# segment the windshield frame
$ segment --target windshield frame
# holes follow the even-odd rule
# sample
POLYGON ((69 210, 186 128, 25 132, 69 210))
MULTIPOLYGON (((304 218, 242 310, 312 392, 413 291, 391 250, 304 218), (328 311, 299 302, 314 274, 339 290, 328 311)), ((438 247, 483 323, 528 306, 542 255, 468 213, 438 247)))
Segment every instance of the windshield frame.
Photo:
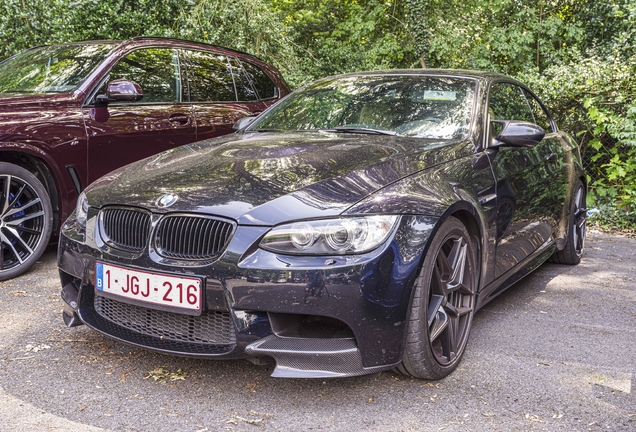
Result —
MULTIPOLYGON (((266 128, 260 127, 271 112, 276 110, 279 105, 286 103, 289 98, 292 98, 299 93, 305 91, 326 81, 335 81, 352 78, 402 78, 406 79, 413 78, 450 79, 460 81, 464 81, 469 85, 473 84, 471 88, 472 94, 472 105, 466 109, 466 113, 470 116, 470 120, 465 124, 465 129, 461 137, 451 139, 470 139, 474 132, 479 122, 478 118, 478 110, 483 77, 477 75, 463 74, 459 73, 455 74, 446 70, 439 73, 432 73, 428 72, 420 73, 413 73, 405 70, 403 71, 384 71, 347 74, 328 77, 305 84, 271 106, 262 113, 250 124, 242 131, 251 133, 258 132, 295 133, 302 132, 331 132, 340 133, 334 128, 298 129, 282 129, 266 128)), ((438 138, 420 137, 412 135, 403 135, 399 133, 390 133, 389 135, 401 136, 409 138, 422 139, 434 139, 438 140, 442 139, 447 140, 452 138, 438 138)))

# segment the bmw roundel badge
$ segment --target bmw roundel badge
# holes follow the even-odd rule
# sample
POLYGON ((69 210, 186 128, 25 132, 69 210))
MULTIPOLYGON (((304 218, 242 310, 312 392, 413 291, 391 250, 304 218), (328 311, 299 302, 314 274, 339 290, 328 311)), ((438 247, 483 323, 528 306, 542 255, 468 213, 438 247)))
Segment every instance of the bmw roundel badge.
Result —
POLYGON ((168 207, 172 205, 178 200, 178 196, 173 194, 166 194, 159 197, 156 201, 156 205, 159 207, 164 208, 168 207))

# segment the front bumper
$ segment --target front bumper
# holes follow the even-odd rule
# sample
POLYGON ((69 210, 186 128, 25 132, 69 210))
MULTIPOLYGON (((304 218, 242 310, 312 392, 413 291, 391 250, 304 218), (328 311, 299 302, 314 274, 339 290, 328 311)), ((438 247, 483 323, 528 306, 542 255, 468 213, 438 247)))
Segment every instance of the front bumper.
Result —
POLYGON ((404 217, 391 241, 367 255, 331 259, 319 258, 281 257, 254 247, 267 229, 262 227, 240 227, 222 256, 212 264, 198 267, 178 267, 154 262, 146 253, 131 257, 109 249, 95 240, 97 233, 88 228, 86 234, 79 233, 72 223, 67 225, 60 235, 58 262, 63 289, 64 319, 68 326, 84 324, 114 339, 150 350, 177 355, 219 359, 245 358, 272 359, 277 363, 272 376, 287 377, 338 377, 362 375, 390 369, 401 360, 402 345, 412 286, 430 233, 436 221, 422 217, 404 217), (205 277, 205 307, 201 316, 190 316, 146 308, 103 297, 95 289, 95 264, 98 260, 147 271, 184 274, 205 277), (308 288, 302 277, 310 272, 318 272, 324 283, 320 288, 308 288), (280 280, 281 273, 287 276, 286 283, 280 280))

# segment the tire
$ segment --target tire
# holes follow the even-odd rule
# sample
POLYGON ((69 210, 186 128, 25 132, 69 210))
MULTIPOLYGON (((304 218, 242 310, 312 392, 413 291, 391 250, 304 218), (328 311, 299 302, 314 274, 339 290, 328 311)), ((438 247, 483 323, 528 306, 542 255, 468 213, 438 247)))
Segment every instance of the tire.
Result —
POLYGON ((415 285, 402 362, 396 369, 403 374, 425 379, 441 379, 451 373, 458 365, 466 347, 475 309, 475 295, 477 288, 477 280, 476 249, 465 226, 457 218, 449 217, 440 227, 431 243, 415 285))
POLYGON ((50 200, 46 190, 40 181, 31 173, 22 167, 8 163, 0 162, 0 281, 13 278, 27 271, 41 256, 48 244, 51 235, 52 225, 52 210, 50 200))
POLYGON ((561 250, 554 253, 549 259, 550 262, 561 264, 575 265, 580 263, 585 242, 586 228, 586 191, 583 183, 579 180, 575 188, 570 210, 568 230, 565 247, 561 250))

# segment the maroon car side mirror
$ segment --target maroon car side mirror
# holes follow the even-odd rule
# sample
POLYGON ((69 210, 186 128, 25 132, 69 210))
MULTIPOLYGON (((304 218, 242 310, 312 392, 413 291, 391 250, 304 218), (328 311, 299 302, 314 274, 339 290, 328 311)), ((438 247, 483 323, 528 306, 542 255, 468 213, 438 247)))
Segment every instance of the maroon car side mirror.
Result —
POLYGON ((106 95, 98 95, 95 100, 100 103, 117 102, 136 102, 142 100, 143 96, 143 91, 140 85, 133 81, 118 79, 119 80, 114 80, 108 83, 106 95))

